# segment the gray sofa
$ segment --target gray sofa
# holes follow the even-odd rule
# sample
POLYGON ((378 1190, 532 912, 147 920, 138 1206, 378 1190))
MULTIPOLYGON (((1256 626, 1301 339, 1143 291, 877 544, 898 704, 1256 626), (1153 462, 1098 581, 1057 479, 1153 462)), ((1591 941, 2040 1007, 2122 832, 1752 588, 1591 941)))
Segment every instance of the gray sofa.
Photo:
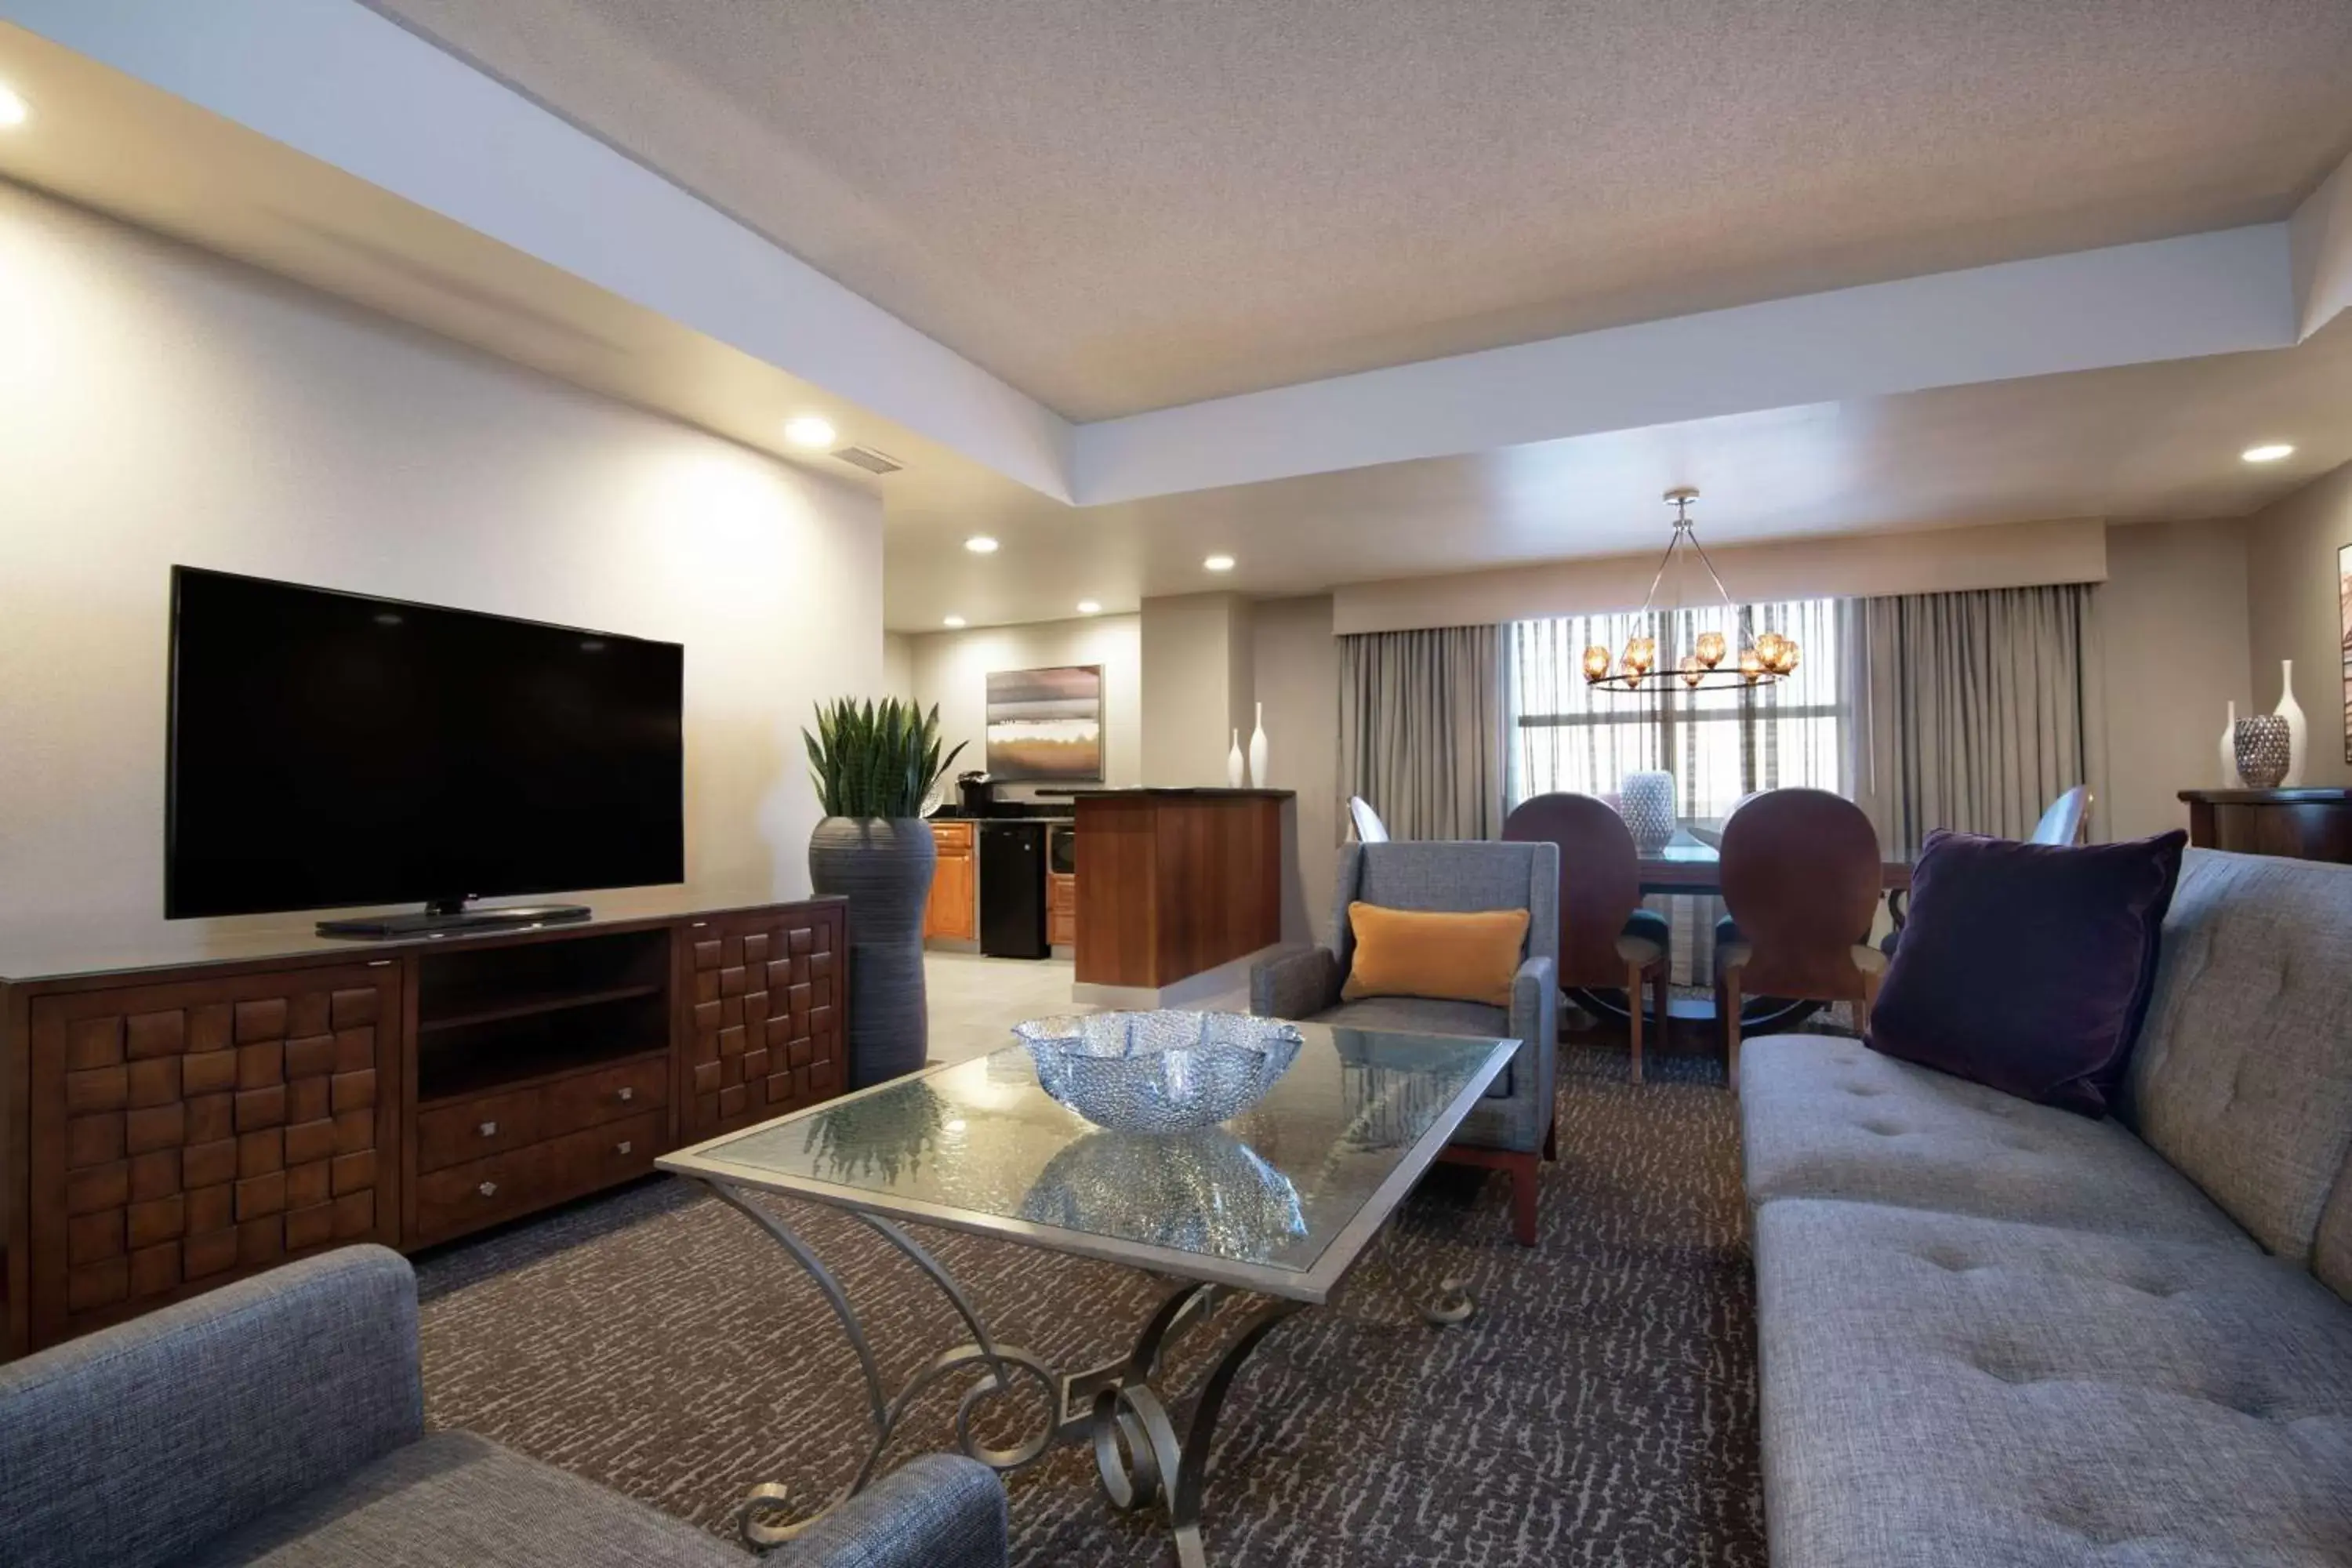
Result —
POLYGON ((1743 1067, 1741 1113, 1758 1279, 1763 1456, 1771 1561, 1781 1568, 1972 1568, 1981 1564, 2352 1564, 2352 868, 2189 850, 2168 921, 2154 998, 2115 1119, 2093 1122, 1885 1058, 1852 1040, 1795 1036, 1756 1040, 1743 1067))
MULTIPOLYGON (((0 1368, 0 1562, 19 1568, 267 1563, 279 1568, 489 1568, 520 1564, 746 1568, 757 1559, 682 1522, 464 1432, 424 1430, 414 1277, 404 1258, 379 1247, 353 1247, 275 1270, 0 1368)), ((1007 1552, 1004 1494, 992 1471, 967 1458, 919 1458, 852 1500, 767 1561, 791 1568, 1002 1568, 1007 1552)))
POLYGON ((1536 1242, 1536 1171, 1552 1136, 1557 1066, 1559 848, 1549 842, 1386 841, 1344 847, 1336 881, 1333 947, 1298 950, 1253 966, 1251 1008, 1255 1016, 1314 1021, 1363 1029, 1509 1037, 1522 1042, 1509 1064, 1463 1122, 1448 1156, 1505 1169, 1512 1175, 1515 1231, 1524 1245, 1536 1242), (1348 905, 1357 900, 1391 909, 1457 912, 1526 909, 1530 918, 1508 1009, 1472 1002, 1388 996, 1343 1001, 1340 994, 1354 955, 1348 905), (1478 1159, 1464 1150, 1487 1152, 1494 1159, 1478 1159))

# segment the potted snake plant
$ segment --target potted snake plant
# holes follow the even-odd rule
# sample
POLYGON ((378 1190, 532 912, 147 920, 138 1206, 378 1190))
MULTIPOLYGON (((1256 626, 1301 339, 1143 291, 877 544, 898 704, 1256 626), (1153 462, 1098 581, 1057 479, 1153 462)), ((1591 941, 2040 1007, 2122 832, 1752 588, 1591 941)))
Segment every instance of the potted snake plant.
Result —
POLYGON ((865 1087, 922 1068, 927 1057, 927 1018, 921 927, 937 858, 933 837, 919 814, 927 796, 963 749, 961 742, 942 757, 938 709, 926 713, 896 697, 878 702, 844 699, 816 710, 817 731, 803 732, 824 817, 814 830, 808 853, 814 890, 847 898, 849 1077, 852 1088, 865 1087))

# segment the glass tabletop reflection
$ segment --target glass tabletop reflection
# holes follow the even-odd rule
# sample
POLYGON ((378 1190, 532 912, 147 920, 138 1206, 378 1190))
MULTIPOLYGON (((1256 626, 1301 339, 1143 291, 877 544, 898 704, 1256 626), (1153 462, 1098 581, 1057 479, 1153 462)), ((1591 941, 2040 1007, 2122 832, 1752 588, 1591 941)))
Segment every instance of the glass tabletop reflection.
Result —
POLYGON ((1256 1103, 1225 1122, 1185 1133, 1158 1134, 1098 1128, 1045 1093, 1026 1048, 1018 1045, 844 1098, 667 1156, 659 1163, 678 1173, 1026 1241, 1041 1246, 1319 1300, 1430 1162, 1517 1048, 1513 1040, 1381 1032, 1299 1025, 1304 1042, 1290 1067, 1256 1103))

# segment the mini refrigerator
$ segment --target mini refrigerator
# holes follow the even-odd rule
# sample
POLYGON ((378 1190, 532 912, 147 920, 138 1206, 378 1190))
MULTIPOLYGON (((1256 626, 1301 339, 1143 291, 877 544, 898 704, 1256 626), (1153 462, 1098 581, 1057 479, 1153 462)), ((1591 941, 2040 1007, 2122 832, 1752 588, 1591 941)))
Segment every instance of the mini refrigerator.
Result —
POLYGON ((1048 957, 1045 879, 1046 823, 1039 820, 984 819, 978 822, 980 931, 981 952, 987 956, 1039 959, 1048 957))

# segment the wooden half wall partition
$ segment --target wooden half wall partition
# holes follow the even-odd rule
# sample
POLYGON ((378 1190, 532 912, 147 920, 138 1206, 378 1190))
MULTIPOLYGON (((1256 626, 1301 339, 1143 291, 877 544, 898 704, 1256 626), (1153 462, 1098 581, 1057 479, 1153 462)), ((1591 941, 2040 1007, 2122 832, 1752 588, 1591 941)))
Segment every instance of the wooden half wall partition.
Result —
POLYGON ((1080 984, 1157 990, 1278 943, 1281 936, 1280 870, 1285 861, 1284 810, 1293 792, 1275 790, 1140 789, 1081 793, 1076 796, 1077 885, 1086 890, 1077 910, 1075 978, 1080 984))

